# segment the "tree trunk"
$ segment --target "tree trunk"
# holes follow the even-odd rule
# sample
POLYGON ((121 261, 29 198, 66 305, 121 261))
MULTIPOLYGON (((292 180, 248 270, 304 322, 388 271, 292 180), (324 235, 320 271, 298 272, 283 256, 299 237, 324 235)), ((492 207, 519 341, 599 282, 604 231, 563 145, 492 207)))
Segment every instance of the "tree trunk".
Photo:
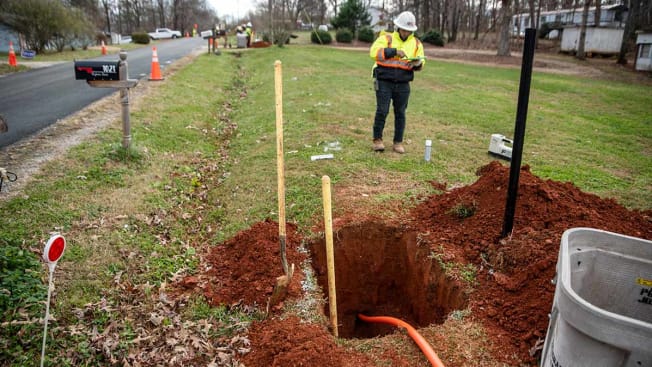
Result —
POLYGON ((268 6, 269 20, 270 26, 269 24, 270 30, 270 41, 275 44, 274 33, 273 14, 273 0, 268 0, 268 6))
POLYGON ((626 55, 629 50, 629 42, 631 38, 633 38, 636 29, 638 25, 638 15, 641 9, 639 0, 630 0, 628 5, 629 10, 628 15, 623 34, 623 39, 621 43, 621 47, 617 62, 618 64, 625 65, 627 64, 627 60, 626 55))
POLYGON ((432 27, 436 29, 441 30, 441 9, 442 7, 441 0, 434 0, 433 18, 433 22, 432 27))
POLYGON ((334 14, 337 15, 338 13, 338 1, 336 0, 329 0, 330 3, 333 9, 334 14))
POLYGON ((594 27, 598 27, 600 26, 601 12, 601 2, 600 0, 596 0, 595 10, 594 15, 594 27))
POLYGON ((586 29, 588 17, 588 12, 590 4, 590 0, 585 0, 582 14, 582 18, 580 28, 580 32, 577 50, 576 58, 580 60, 584 60, 586 58, 585 51, 586 33, 586 29))
POLYGON ((535 12, 535 0, 527 0, 528 4, 530 19, 530 27, 533 28, 537 28, 537 20, 535 12))
POLYGON ((421 19, 421 21, 424 31, 428 31, 431 27, 431 16, 430 11, 432 7, 431 2, 433 0, 425 0, 423 6, 423 15, 421 19))
MULTIPOLYGON (((521 8, 519 0, 514 0, 513 7, 513 15, 517 15, 518 21, 517 19, 516 32, 516 37, 520 36, 522 29, 521 27, 523 22, 522 19, 525 17, 521 15, 523 14, 521 8)), ((514 24, 510 25, 510 35, 511 35, 513 31, 512 30, 513 25, 514 24)))
POLYGON ((441 34, 444 35, 448 25, 448 16, 449 8, 448 10, 449 0, 443 0, 443 8, 441 13, 442 15, 442 21, 440 31, 441 34))
POLYGON ((102 3, 104 10, 107 27, 107 31, 110 33, 111 33, 111 29, 110 12, 110 5, 108 0, 103 0, 102 3))
POLYGON ((166 23, 165 16, 165 5, 164 0, 158 0, 159 16, 159 22, 163 27, 166 23))
POLYGON ((476 17, 474 35, 473 40, 477 40, 479 36, 479 32, 482 16, 484 13, 484 0, 480 0, 480 1, 476 17))
POLYGON ((511 0, 501 0, 500 20, 499 29, 499 35, 497 51, 497 56, 511 56, 510 47, 510 31, 512 20, 512 5, 511 0))

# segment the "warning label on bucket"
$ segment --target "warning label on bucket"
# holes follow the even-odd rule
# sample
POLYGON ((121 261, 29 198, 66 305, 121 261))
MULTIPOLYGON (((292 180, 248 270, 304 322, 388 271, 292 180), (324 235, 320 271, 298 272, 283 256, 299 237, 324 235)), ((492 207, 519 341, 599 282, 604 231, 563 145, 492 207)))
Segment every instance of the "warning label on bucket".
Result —
POLYGON ((636 281, 638 284, 643 286, 640 291, 640 294, 641 298, 637 301, 644 304, 652 305, 652 280, 642 278, 638 277, 636 281))
POLYGON ((638 302, 650 305, 652 305, 652 288, 642 288, 640 292, 641 299, 638 300, 638 302))
POLYGON ((640 277, 636 279, 638 284, 643 286, 652 287, 652 280, 641 278, 640 277))

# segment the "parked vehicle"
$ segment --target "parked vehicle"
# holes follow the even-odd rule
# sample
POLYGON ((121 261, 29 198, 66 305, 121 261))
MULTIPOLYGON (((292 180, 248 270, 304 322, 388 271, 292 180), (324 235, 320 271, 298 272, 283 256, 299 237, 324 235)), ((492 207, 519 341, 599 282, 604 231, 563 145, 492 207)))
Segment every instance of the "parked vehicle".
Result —
POLYGON ((150 32, 148 33, 150 37, 152 40, 167 39, 171 39, 178 38, 182 37, 181 32, 175 30, 171 30, 167 28, 157 28, 154 32, 150 32))

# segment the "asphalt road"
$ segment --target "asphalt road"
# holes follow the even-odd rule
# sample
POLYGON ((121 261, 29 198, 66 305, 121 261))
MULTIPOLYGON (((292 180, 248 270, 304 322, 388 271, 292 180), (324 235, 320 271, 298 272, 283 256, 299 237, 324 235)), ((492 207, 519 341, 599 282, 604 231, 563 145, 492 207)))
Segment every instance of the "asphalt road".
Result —
MULTIPOLYGON (((90 87, 85 81, 75 79, 73 62, 65 62, 48 67, 29 70, 0 77, 0 115, 8 125, 8 132, 0 133, 0 148, 4 147, 28 137, 42 129, 100 99, 117 92, 115 89, 90 87)), ((162 41, 156 44, 161 69, 199 48, 206 46, 207 41, 200 38, 181 38, 181 39, 162 41)), ((128 51, 127 59, 130 79, 148 78, 151 74, 152 46, 128 51)), ((91 60, 105 60, 118 61, 120 56, 116 53, 91 60)))

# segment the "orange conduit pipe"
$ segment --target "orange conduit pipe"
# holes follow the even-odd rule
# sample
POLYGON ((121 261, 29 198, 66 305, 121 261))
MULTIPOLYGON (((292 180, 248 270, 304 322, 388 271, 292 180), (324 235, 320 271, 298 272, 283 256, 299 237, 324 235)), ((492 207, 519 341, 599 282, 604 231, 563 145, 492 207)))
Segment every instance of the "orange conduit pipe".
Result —
POLYGON ((406 329, 409 335, 415 342, 424 354, 433 367, 445 367, 444 365, 430 345, 416 329, 409 324, 397 318, 385 316, 367 316, 363 314, 358 314, 358 316, 362 321, 369 322, 387 324, 406 329))

